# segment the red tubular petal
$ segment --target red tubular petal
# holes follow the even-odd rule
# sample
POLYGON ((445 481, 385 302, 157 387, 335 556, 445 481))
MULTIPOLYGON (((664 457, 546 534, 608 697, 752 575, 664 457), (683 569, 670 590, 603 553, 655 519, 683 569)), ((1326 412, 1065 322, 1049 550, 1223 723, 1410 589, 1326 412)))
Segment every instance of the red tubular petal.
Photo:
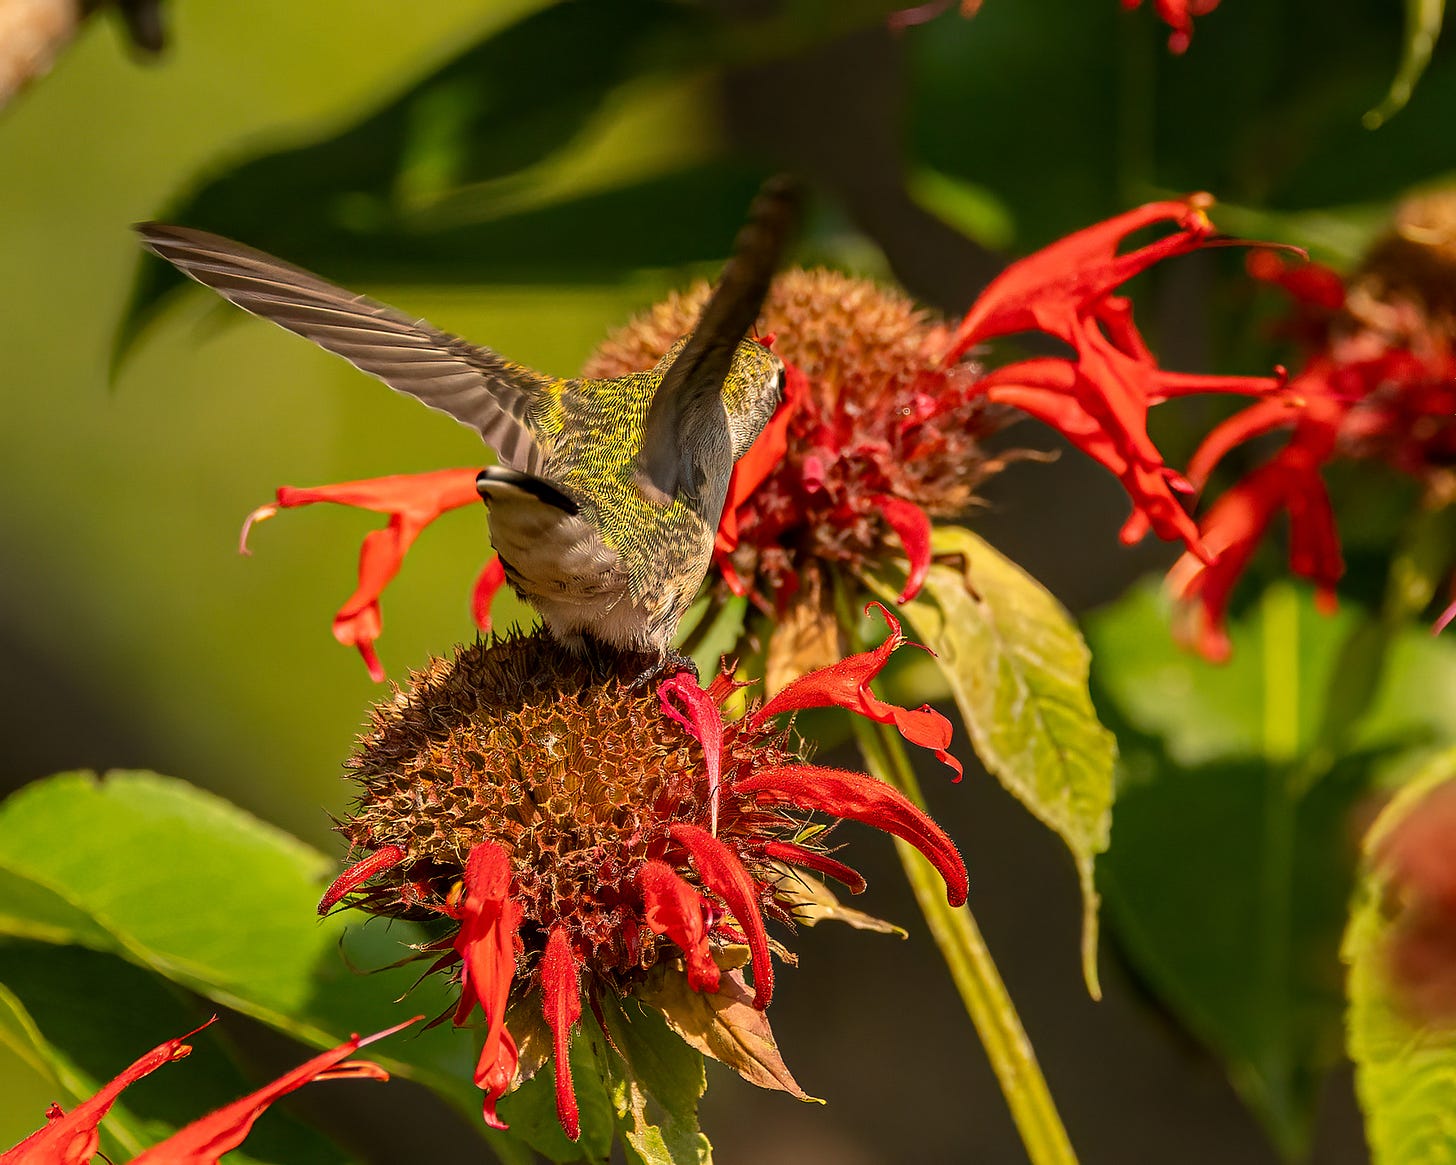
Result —
POLYGON ((747 939, 754 971, 754 1008, 765 1010, 772 999, 774 976, 767 936, 759 904, 759 887, 730 847, 699 827, 677 822, 670 827, 670 837, 689 852, 704 887, 721 897, 733 914, 747 939))
POLYGON ((636 882, 643 901, 645 923, 654 934, 664 935, 679 946, 684 953, 689 986, 695 991, 717 992, 720 984, 720 972, 710 953, 701 895, 662 861, 649 861, 640 869, 636 882))
POLYGON ((385 586, 396 575, 410 546, 424 528, 445 512, 477 502, 476 469, 452 469, 414 475, 397 475, 309 488, 280 487, 275 505, 261 507, 250 515, 243 532, 244 546, 250 526, 273 515, 277 510, 324 502, 349 505, 390 515, 389 525, 366 536, 361 549, 357 588, 334 617, 334 636, 343 644, 358 647, 376 683, 385 677, 372 645, 380 633, 381 623, 378 600, 385 586))
MULTIPOLYGON (((1284 426, 1293 425, 1300 417, 1289 398, 1279 399, 1259 401, 1215 426, 1204 439, 1189 461, 1187 475, 1197 489, 1201 490, 1206 484, 1214 469, 1232 449, 1246 441, 1284 426)), ((1291 393, 1298 393, 1297 389, 1291 387, 1291 393)))
POLYGON ((514 1080, 519 1062, 518 1048, 508 1030, 502 1027, 500 1039, 492 1045, 490 1041, 482 1048, 474 1076, 474 1082, 485 1094, 482 1104, 483 1120, 489 1127, 502 1130, 510 1128, 497 1113, 498 1102, 509 1090, 514 1080))
POLYGON ((162 1142, 133 1159, 133 1165, 215 1165, 219 1158, 241 1144, 257 1120, 274 1101, 315 1080, 348 1076, 385 1081, 390 1078, 383 1069, 369 1061, 342 1062, 364 1045, 394 1033, 422 1019, 418 1016, 366 1039, 357 1036, 313 1058, 262 1088, 186 1126, 162 1142))
POLYGON ((193 1049, 184 1041, 215 1021, 215 1015, 192 1033, 157 1046, 136 1060, 88 1099, 66 1114, 54 1105, 46 1114, 47 1124, 1 1155, 0 1165, 86 1165, 99 1150, 98 1126, 124 1089, 166 1064, 185 1058, 193 1049))
POLYGON ((948 902, 953 906, 964 904, 969 889, 966 868, 953 842, 936 823, 894 788, 868 775, 809 765, 792 765, 766 768, 735 784, 735 794, 756 794, 760 801, 791 804, 803 809, 822 811, 845 819, 856 820, 897 836, 916 847, 939 871, 946 883, 948 902))
POLYGON ((825 854, 789 843, 777 841, 768 841, 761 847, 766 856, 833 878, 848 888, 853 895, 861 893, 867 888, 867 881, 857 871, 825 854))
POLYGON ((716 837, 718 814, 723 730, 720 709, 688 673, 681 672, 662 682, 658 690, 662 710, 701 743, 703 749, 710 797, 711 831, 716 837), (686 711, 681 713, 671 703, 670 696, 677 696, 684 704, 686 711))
POLYGON ((467 859, 460 913, 461 925, 452 945, 462 958, 461 1005, 454 1019, 458 1026, 475 1003, 481 1007, 489 1026, 477 1071, 476 1083, 487 1091, 485 1110, 487 1122, 495 1121, 494 1104, 510 1085, 515 1051, 503 1020, 515 969, 514 944, 522 913, 520 905, 509 897, 511 872, 509 854, 495 842, 483 842, 473 847, 467 859), (512 1062, 509 1074, 504 1071, 508 1061, 512 1062))
POLYGON ((540 966, 544 1014, 553 1036, 557 1112, 561 1126, 570 1140, 577 1141, 580 1134, 579 1113, 572 1080, 569 1050, 571 1030, 582 1013, 577 960, 563 929, 558 925, 551 930, 540 966))
POLYGON ((376 875, 397 865, 407 857, 405 850, 395 844, 381 848, 343 872, 331 883, 318 905, 317 912, 321 915, 327 914, 344 896, 376 875))
POLYGON ((871 603, 865 610, 876 609, 885 617, 890 633, 879 647, 870 652, 853 655, 794 680, 763 706, 749 721, 750 727, 757 727, 770 717, 786 712, 819 707, 842 707, 882 724, 892 724, 910 742, 933 750, 940 761, 954 770, 957 782, 962 776, 962 766, 948 751, 953 728, 946 718, 926 705, 918 709, 907 709, 881 700, 870 691, 869 684, 884 667, 893 651, 906 642, 898 619, 880 603, 871 603))
POLYGON ((923 509, 911 502, 888 495, 880 495, 871 499, 870 504, 878 508, 887 523, 900 539, 910 563, 910 567, 905 587, 897 601, 902 604, 909 602, 918 594, 923 585, 931 564, 931 523, 923 509))
POLYGON ((496 594, 505 582, 504 568, 497 553, 486 563, 472 588, 471 603, 472 618, 476 626, 483 632, 489 632, 491 625, 491 607, 496 594))
POLYGON ((1072 234, 1007 267, 978 298, 958 328, 942 361, 949 364, 978 342, 1021 331, 1040 330, 1071 341, 1070 323, 1088 304, 1109 294, 1119 285, 1162 259, 1196 249, 1213 232, 1204 210, 1212 200, 1206 195, 1194 195, 1185 200, 1150 203, 1072 234), (1160 222, 1176 223, 1178 229, 1167 237, 1130 252, 1118 255, 1118 248, 1127 236, 1160 222))

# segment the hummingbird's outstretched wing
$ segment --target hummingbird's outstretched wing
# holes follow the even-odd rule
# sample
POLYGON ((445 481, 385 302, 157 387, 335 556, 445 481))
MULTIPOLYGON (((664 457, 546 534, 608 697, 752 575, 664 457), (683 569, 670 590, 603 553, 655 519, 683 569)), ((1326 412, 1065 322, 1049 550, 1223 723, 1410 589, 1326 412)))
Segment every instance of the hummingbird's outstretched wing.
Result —
POLYGON ((682 490, 694 493, 711 474, 704 460, 728 456, 728 464, 722 467, 724 481, 731 464, 726 420, 720 394, 738 347, 756 321, 798 216, 799 188, 792 180, 781 176, 767 180, 751 206, 749 220, 736 237, 733 256, 728 261, 687 342, 664 375, 649 410, 637 466, 639 485, 657 500, 666 501, 682 490))
POLYGON ((529 473, 539 472, 549 451, 530 419, 532 407, 553 380, 374 300, 347 291, 265 253, 211 233, 186 227, 144 222, 136 227, 147 248, 243 309, 267 319, 339 355, 369 375, 476 430, 507 467, 529 473))

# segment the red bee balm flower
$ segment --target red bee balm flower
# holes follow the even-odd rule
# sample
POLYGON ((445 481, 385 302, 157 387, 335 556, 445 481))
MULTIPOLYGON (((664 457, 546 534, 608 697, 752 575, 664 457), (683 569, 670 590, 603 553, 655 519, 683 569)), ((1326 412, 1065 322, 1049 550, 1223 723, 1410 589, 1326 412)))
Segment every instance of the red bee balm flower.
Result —
MULTIPOLYGON (((760 318, 789 369, 783 407, 735 469, 720 527, 717 562, 729 586, 742 593, 758 578, 779 601, 796 590, 811 563, 855 572, 903 551, 912 566, 902 602, 916 594, 930 562, 930 518, 960 515, 972 504, 974 487, 1003 464, 983 456, 979 440, 1005 423, 1009 405, 1047 422, 1119 477, 1134 503, 1122 539, 1135 542, 1149 529, 1204 555, 1195 524, 1176 495, 1193 491, 1164 461, 1146 432, 1149 409, 1173 397, 1202 392, 1261 394, 1278 388, 1277 379, 1172 373, 1160 368, 1133 322, 1130 302, 1114 293, 1123 283, 1161 261, 1217 242, 1205 211, 1212 199, 1200 194, 1186 200, 1151 204, 1079 232, 1009 266, 984 292, 953 331, 891 291, 829 272, 788 272, 778 279, 760 318), (970 349, 991 339, 1038 331, 1069 345, 1072 357, 1021 360, 987 372, 961 359, 970 349), (1167 223, 1174 231, 1133 251, 1118 251, 1130 234, 1167 223)), ((708 292, 706 285, 670 298, 608 341, 588 364, 587 375, 613 376, 652 366, 679 333, 689 329, 708 292)))
POLYGON ((441 968, 458 964, 461 995, 454 1022, 464 1025, 478 1009, 487 1028, 476 1074, 487 1123, 503 1128, 496 1102, 543 1061, 544 1047, 530 1060, 507 1026, 507 1015, 541 1015, 549 1029, 560 1123, 572 1139, 581 1131, 566 1049, 587 1001, 600 1022, 602 996, 633 994, 674 1020, 661 980, 675 975, 693 992, 748 998, 735 950, 746 948, 753 974, 752 1007, 761 1012, 773 999, 774 971, 765 917, 792 923, 816 872, 860 892, 865 882, 825 846, 829 831, 806 823, 809 814, 867 823, 912 843, 940 870, 953 905, 967 898, 966 868, 948 836, 901 794, 873 777, 804 763, 780 717, 801 708, 837 705, 897 726, 907 739, 943 751, 950 725, 929 708, 913 711, 880 702, 867 689, 900 639, 898 623, 887 614, 892 636, 881 650, 845 659, 832 671, 805 676, 766 704, 726 720, 721 709, 742 685, 722 674, 703 690, 681 673, 653 692, 630 680, 637 660, 584 661, 539 632, 469 647, 415 675, 408 689, 379 707, 349 766, 361 792, 353 818, 339 828, 354 849, 370 855, 343 874, 323 897, 321 912, 343 901, 381 915, 453 919, 459 926, 428 948, 441 968))
MULTIPOLYGON (((1121 536, 1131 543, 1150 530, 1211 558, 1178 496, 1193 491, 1182 475, 1166 465, 1146 431, 1149 409, 1171 398, 1200 392, 1267 393, 1280 386, 1274 378, 1208 376, 1161 369, 1134 323, 1130 302, 1115 293, 1123 283, 1163 260, 1218 243, 1205 211, 1212 199, 1200 194, 1184 200, 1150 204, 1074 234, 1010 266, 988 287, 956 328, 916 308, 902 294, 827 271, 789 271, 777 279, 759 320, 788 366, 783 405, 734 470, 718 533, 715 560, 726 586, 779 609, 798 592, 825 594, 823 572, 861 573, 903 553, 911 565, 901 602, 917 594, 930 564, 932 518, 959 516, 973 505, 975 488, 1005 462, 985 456, 981 441, 1006 423, 1010 405, 1050 424, 1121 479, 1134 508, 1121 536), (1072 355, 1019 360, 986 373, 963 357, 978 344, 1023 332, 1041 332, 1069 346, 1072 355), (1120 252, 1129 236, 1159 225, 1173 228, 1163 238, 1120 252)), ((360 559, 359 588, 335 618, 335 636, 359 647, 376 679, 384 675, 372 646, 380 630, 379 597, 416 535, 436 516, 474 501, 473 470, 450 470, 302 490, 285 489, 253 519, 316 501, 342 502, 391 514, 390 525, 367 538, 360 559)), ((692 330, 709 288, 704 284, 657 306, 605 343, 583 371, 588 377, 614 377, 653 366, 677 338, 692 330)), ((494 561, 476 584, 473 606, 478 626, 488 626, 489 601, 503 579, 494 561)))
MULTIPOLYGON (((315 1057, 262 1088, 178 1130, 175 1134, 132 1159, 133 1165, 212 1165, 244 1141, 256 1120, 274 1101, 314 1080, 345 1078, 389 1079, 383 1069, 369 1061, 344 1061, 359 1049, 416 1022, 418 1018, 363 1039, 357 1036, 315 1057)), ((188 1057, 193 1048, 185 1042, 195 1032, 156 1047, 133 1063, 89 1099, 67 1114, 54 1104, 46 1115, 48 1124, 0 1156, 0 1165, 85 1165, 99 1154, 99 1125, 124 1089, 166 1064, 188 1057)))
POLYGON ((1311 353, 1284 392, 1236 414, 1209 435, 1190 463, 1189 476, 1200 489, 1227 452, 1248 439, 1285 427, 1292 431, 1286 446, 1224 493, 1203 517, 1199 532, 1211 559, 1185 554, 1168 575, 1171 589, 1184 605, 1178 632, 1212 660, 1225 659, 1231 649, 1223 626, 1231 592, 1278 512, 1289 513, 1291 570, 1316 585, 1323 608, 1332 610, 1343 564, 1333 510, 1320 474, 1335 459, 1378 461, 1423 484, 1426 506, 1446 505, 1456 494, 1456 295, 1456 193, 1411 199, 1397 214, 1396 229, 1377 243, 1349 284, 1333 271, 1314 265, 1291 267, 1269 253, 1251 256, 1251 273, 1281 286, 1294 299, 1296 311, 1288 329, 1311 353))
MULTIPOLYGON (((1191 41, 1194 18, 1206 15, 1216 9, 1221 0, 1154 0, 1154 8, 1158 16, 1172 29, 1168 43, 1169 52, 1180 55, 1186 51, 1191 41)), ((1123 7, 1130 10, 1141 6, 1143 0, 1122 0, 1123 7)))

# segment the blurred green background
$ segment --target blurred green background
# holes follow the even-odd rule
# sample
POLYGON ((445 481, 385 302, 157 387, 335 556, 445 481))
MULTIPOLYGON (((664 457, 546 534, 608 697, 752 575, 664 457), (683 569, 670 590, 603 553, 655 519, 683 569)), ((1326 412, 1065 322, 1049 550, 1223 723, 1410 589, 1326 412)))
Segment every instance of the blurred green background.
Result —
MULTIPOLYGON (((1115 0, 1004 0, 969 23, 949 14, 897 38, 883 26, 888 4, 856 4, 704 5, 709 22, 644 42, 548 157, 480 176, 464 193, 432 199, 428 164, 394 194, 419 201, 434 263, 412 273, 398 238, 354 255, 313 227, 364 205, 310 200, 278 183, 327 186, 331 174, 290 168, 186 217, 187 192, 251 156, 334 136, 463 50, 547 4, 444 0, 406 8, 373 0, 172 5, 170 48, 157 65, 138 67, 109 19, 93 19, 51 74, 0 114, 0 329, 6 411, 0 426, 0 680, 6 788, 66 768, 140 766, 184 777, 329 850, 329 820, 347 801, 339 766, 377 688, 328 631, 332 611, 352 589, 359 541, 375 519, 328 506, 287 513, 253 531, 251 559, 235 553, 241 519, 276 488, 478 463, 478 439, 303 342, 197 294, 154 319, 112 379, 112 346, 141 257, 128 224, 170 213, 232 233, 338 278, 542 369, 569 374, 610 330, 723 255, 756 174, 787 164, 820 191, 802 254, 898 278, 928 304, 962 310, 992 269, 991 248, 1022 251, 1147 197, 1207 187, 1229 200, 1226 227, 1301 241, 1331 259, 1353 256, 1400 190, 1456 167, 1456 67, 1441 53, 1409 109, 1374 136, 1358 124, 1393 75, 1402 32, 1399 5, 1230 0, 1199 24, 1187 58, 1169 59, 1152 12, 1123 13, 1115 0), (456 225, 473 246, 437 260, 456 225), (539 246, 539 271, 506 243, 539 246)), ((888 845, 856 835, 876 912, 912 926, 912 943, 818 930, 800 935, 803 973, 786 977, 774 1020, 791 1066, 830 1109, 804 1107, 715 1076, 703 1117, 724 1161, 1016 1161, 1019 1150, 974 1040, 903 888, 888 845)), ((1076 892, 1058 848, 987 780, 948 790, 932 777, 934 807, 967 852, 977 908, 1085 1161, 1275 1159, 1217 1068, 1149 1007, 1119 965, 1098 1008, 1082 995, 1075 958, 1076 892)), ((1113 549, 1123 505, 1115 484, 1074 457, 1005 475, 979 528, 1077 607, 1114 597, 1132 576, 1168 560, 1165 548, 1113 549)), ((382 658, 394 678, 470 633, 467 587, 486 554, 484 513, 462 510, 428 530, 385 595, 382 658)), ((1169 276, 1153 320, 1171 364, 1251 371, 1268 366, 1247 293, 1206 294, 1236 258, 1205 256, 1169 276)), ((603 46, 569 39, 481 86, 504 111, 542 104, 603 46)), ((51 1100, 46 1081, 0 1049, 0 1145, 20 1139, 51 1100)), ((1315 1144, 1320 1162, 1364 1159, 1346 1082, 1336 1084, 1315 1144)), ((471 1136, 441 1116, 437 1154, 449 1160, 471 1136)), ((695 5, 622 5, 648 23, 695 5)), ((428 1100, 409 1093, 410 1119, 434 1119, 428 1100)), ((398 1160, 386 1135, 360 1159, 398 1160)), ((323 1115, 336 1126, 361 1118, 344 1102, 323 1115)), ((1054 443, 1018 427, 1016 444, 1054 443)))

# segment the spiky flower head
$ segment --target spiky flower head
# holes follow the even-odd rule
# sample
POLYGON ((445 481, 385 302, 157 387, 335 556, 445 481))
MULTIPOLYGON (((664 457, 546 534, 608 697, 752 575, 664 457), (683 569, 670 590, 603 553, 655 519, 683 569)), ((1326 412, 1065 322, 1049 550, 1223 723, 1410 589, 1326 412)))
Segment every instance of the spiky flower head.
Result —
POLYGON ((694 992, 744 991, 734 952, 746 948, 752 966, 752 1005, 762 1012, 772 999, 774 979, 766 917, 791 925, 815 873, 833 878, 859 893, 865 881, 831 853, 830 834, 812 815, 861 821, 910 841, 937 866, 955 905, 966 899, 965 866, 945 833, 900 793, 870 776, 810 765, 783 716, 803 707, 841 706, 897 727, 909 740, 934 748, 948 765, 949 724, 931 709, 904 709, 878 701, 868 685, 902 640, 898 623, 887 614, 892 633, 878 649, 805 676, 770 701, 725 722, 721 709, 743 686, 721 674, 705 690, 681 674, 653 689, 634 682, 633 660, 585 661, 539 632, 469 646, 419 672, 393 700, 380 705, 347 768, 360 790, 355 814, 339 827, 354 852, 367 854, 329 888, 320 910, 344 901, 379 915, 451 919, 459 925, 433 945, 441 968, 458 964, 462 993, 454 1021, 463 1025, 478 1005, 489 1027, 476 1074, 488 1123, 500 1126, 496 1101, 540 1062, 525 1063, 505 1020, 508 1006, 523 1006, 550 1026, 560 1124, 575 1139, 580 1125, 566 1051, 585 998, 597 1016, 602 997, 641 994, 650 977, 677 976, 694 992))
MULTIPOLYGON (((926 517, 958 517, 972 505, 977 487, 1003 464, 985 453, 982 442, 1004 423, 1005 411, 989 405, 976 389, 977 367, 969 363, 941 364, 950 334, 949 325, 899 292, 863 279, 823 269, 787 271, 776 280, 759 320, 790 369, 784 404, 766 443, 739 464, 718 537, 718 564, 729 584, 743 594, 757 583, 777 600, 797 592, 805 574, 826 567, 856 572, 904 552, 916 557, 926 536, 926 517)), ((653 366, 674 339, 692 328, 711 288, 703 282, 682 293, 674 293, 610 337, 585 365, 587 376, 613 377, 653 366)))

